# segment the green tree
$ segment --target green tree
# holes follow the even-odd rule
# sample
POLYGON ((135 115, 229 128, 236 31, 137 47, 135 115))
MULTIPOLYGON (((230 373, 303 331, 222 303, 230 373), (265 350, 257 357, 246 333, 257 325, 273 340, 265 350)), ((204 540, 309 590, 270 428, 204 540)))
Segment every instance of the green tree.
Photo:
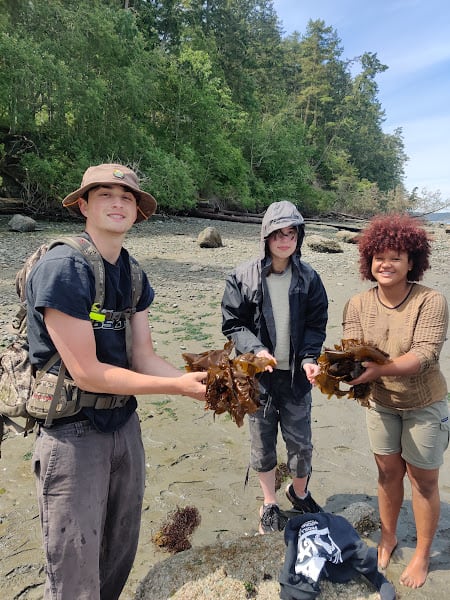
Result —
POLYGON ((347 63, 341 59, 342 51, 341 43, 334 29, 325 25, 324 20, 309 21, 305 35, 301 38, 295 33, 286 40, 285 48, 287 72, 289 76, 286 80, 286 90, 295 100, 297 118, 303 122, 307 132, 307 139, 312 148, 311 157, 311 166, 314 171, 317 182, 322 186, 329 187, 336 176, 335 167, 342 164, 342 152, 339 138, 341 131, 342 105, 348 91, 351 81, 347 63))
POLYGON ((343 200, 343 190, 349 190, 355 201, 363 198, 384 207, 398 200, 406 157, 400 129, 386 135, 383 131, 384 113, 377 97, 376 77, 385 69, 374 54, 366 53, 351 63, 341 58, 343 50, 337 32, 322 21, 310 21, 304 35, 296 34, 282 40, 280 25, 271 1, 236 0, 3 0, 4 10, 0 12, 0 168, 4 186, 14 186, 36 204, 57 202, 69 187, 77 184, 86 165, 114 159, 133 164, 157 196, 161 209, 183 211, 195 205, 198 197, 216 197, 224 205, 258 209, 281 197, 291 198, 307 211, 326 209, 343 200), (361 72, 352 77, 356 64, 361 72))
POLYGON ((303 203, 301 208, 307 212, 312 208, 309 206, 307 189, 312 179, 312 172, 309 162, 311 149, 306 142, 306 128, 302 122, 293 120, 291 113, 287 110, 272 116, 267 114, 263 116, 262 120, 254 120, 245 132, 244 151, 246 157, 250 164, 252 176, 252 193, 260 209, 267 207, 272 202, 283 198, 303 203))
POLYGON ((382 125, 385 119, 385 114, 378 99, 378 87, 375 79, 377 75, 385 71, 388 67, 379 62, 376 54, 366 53, 360 57, 361 72, 355 76, 351 93, 347 96, 345 104, 345 117, 344 122, 346 126, 345 143, 360 177, 376 183, 382 191, 392 190, 401 183, 404 173, 404 165, 407 159, 404 149, 401 129, 396 129, 393 134, 387 134, 383 132, 382 125))
POLYGON ((214 194, 234 202, 238 197, 243 204, 248 204, 247 167, 239 148, 233 144, 232 138, 242 116, 235 108, 230 97, 230 92, 220 77, 215 76, 212 64, 207 53, 199 50, 195 51, 188 45, 182 47, 178 56, 170 58, 170 69, 165 71, 165 79, 161 78, 161 84, 155 99, 161 110, 152 125, 155 138, 167 152, 171 152, 182 160, 186 160, 190 162, 199 193, 206 196, 214 194))
MULTIPOLYGON (((90 163, 108 160, 136 161, 138 157, 146 156, 149 162, 145 167, 152 169, 151 155, 154 143, 147 127, 148 115, 152 113, 148 100, 154 96, 158 83, 154 76, 158 66, 159 54, 146 52, 144 40, 137 27, 133 13, 114 6, 105 7, 101 2, 51 3, 35 1, 21 16, 11 31, 3 32, 0 43, 6 46, 4 56, 9 58, 2 65, 2 77, 0 83, 1 120, 17 131, 25 132, 33 139, 35 151, 26 154, 21 161, 25 178, 23 187, 25 192, 42 198, 61 197, 71 181, 79 181, 80 174, 90 163)), ((195 199, 190 185, 185 196, 185 206, 192 206, 195 199)), ((184 168, 186 181, 190 180, 189 169, 184 168)))

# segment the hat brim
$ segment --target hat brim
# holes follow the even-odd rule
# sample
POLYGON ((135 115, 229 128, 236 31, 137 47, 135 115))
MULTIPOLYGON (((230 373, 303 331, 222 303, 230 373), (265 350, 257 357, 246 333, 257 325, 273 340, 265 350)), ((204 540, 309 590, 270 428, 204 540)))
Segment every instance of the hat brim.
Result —
MULTIPOLYGON (((135 223, 138 223, 146 220, 152 216, 156 211, 157 203, 154 197, 149 193, 135 188, 127 184, 125 187, 131 190, 138 197, 137 216, 135 223)), ((91 183, 79 188, 64 198, 62 205, 69 210, 72 215, 79 218, 84 218, 80 210, 78 200, 86 194, 91 189, 100 185, 104 185, 106 182, 100 182, 96 183, 91 183)))

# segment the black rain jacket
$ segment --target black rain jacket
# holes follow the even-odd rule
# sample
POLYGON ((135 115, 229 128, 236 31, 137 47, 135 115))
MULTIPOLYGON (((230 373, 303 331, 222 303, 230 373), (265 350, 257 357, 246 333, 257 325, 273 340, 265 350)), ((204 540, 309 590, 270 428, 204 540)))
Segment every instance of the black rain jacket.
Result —
MULTIPOLYGON (((238 354, 249 352, 257 353, 266 348, 272 355, 276 345, 275 323, 266 279, 271 270, 271 258, 266 249, 266 240, 269 234, 278 229, 293 226, 299 229, 297 251, 291 256, 292 278, 289 293, 291 338, 290 365, 294 393, 302 396, 312 389, 301 367, 306 362, 315 362, 320 354, 325 337, 328 314, 328 301, 325 289, 317 272, 308 264, 301 260, 301 245, 304 234, 304 223, 301 215, 292 203, 284 200, 270 205, 263 219, 261 231, 261 256, 240 265, 226 278, 225 289, 222 301, 222 330, 225 336, 233 341, 238 354)), ((259 380, 264 392, 265 382, 269 374, 264 372, 259 380)))

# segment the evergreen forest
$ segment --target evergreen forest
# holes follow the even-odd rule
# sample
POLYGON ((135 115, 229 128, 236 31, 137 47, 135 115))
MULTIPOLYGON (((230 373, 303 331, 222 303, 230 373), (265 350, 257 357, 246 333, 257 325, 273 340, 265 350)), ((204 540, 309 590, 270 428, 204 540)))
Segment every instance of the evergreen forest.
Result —
POLYGON ((336 29, 320 20, 306 22, 304 31, 285 36, 271 0, 0 0, 0 196, 22 198, 30 214, 61 214, 61 198, 78 187, 86 167, 106 161, 128 164, 138 172, 145 188, 157 198, 160 213, 187 214, 203 200, 220 208, 261 213, 273 200, 290 199, 308 216, 335 211, 365 216, 375 213, 414 208, 415 197, 402 186, 407 158, 400 128, 391 134, 383 131, 385 114, 378 98, 377 76, 388 68, 371 52, 347 59, 336 29))

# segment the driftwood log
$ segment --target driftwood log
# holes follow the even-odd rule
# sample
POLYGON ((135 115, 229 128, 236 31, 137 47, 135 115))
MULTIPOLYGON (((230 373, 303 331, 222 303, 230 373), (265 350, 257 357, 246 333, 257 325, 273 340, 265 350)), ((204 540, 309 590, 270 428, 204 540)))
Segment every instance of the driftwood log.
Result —
POLYGON ((217 211, 213 209, 206 209, 195 209, 190 212, 191 216, 195 217, 215 220, 230 221, 244 223, 251 223, 262 224, 262 216, 244 213, 229 211, 217 211))
MULTIPOLYGON (((216 220, 228 221, 244 223, 252 223, 261 224, 264 214, 246 213, 237 211, 223 210, 211 207, 203 207, 192 210, 190 214, 195 217, 216 220)), ((305 224, 325 225, 341 229, 357 232, 361 231, 365 224, 364 220, 341 213, 330 213, 320 219, 310 218, 305 218, 305 224)))
POLYGON ((22 199, 14 198, 0 198, 0 214, 9 215, 20 212, 22 210, 24 203, 22 199))

